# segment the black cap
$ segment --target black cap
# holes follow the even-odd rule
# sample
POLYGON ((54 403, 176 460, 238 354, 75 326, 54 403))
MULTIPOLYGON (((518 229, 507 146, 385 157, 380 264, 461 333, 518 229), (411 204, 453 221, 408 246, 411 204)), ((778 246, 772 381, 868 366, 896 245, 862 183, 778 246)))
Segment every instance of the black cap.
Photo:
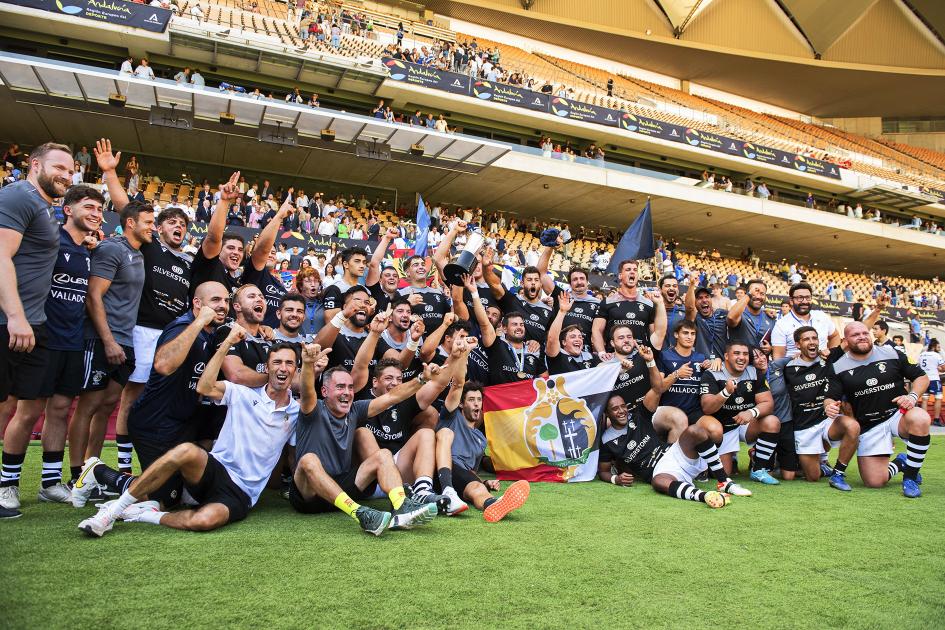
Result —
POLYGON ((699 295, 703 293, 711 295, 711 291, 708 288, 704 287, 700 287, 696 289, 695 294, 696 297, 701 296, 699 295))

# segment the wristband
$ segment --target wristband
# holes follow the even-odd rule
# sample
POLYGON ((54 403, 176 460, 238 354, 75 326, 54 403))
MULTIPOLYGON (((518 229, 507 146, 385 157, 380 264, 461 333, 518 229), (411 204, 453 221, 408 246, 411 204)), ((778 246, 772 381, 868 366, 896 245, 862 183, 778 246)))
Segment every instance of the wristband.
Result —
POLYGON ((341 311, 334 316, 330 322, 330 324, 340 330, 343 326, 346 319, 341 311))
POLYGON ((724 399, 728 399, 732 394, 733 393, 728 393, 724 387, 720 393, 721 395, 724 399))
POLYGON ((616 476, 615 474, 611 476, 610 482, 615 485, 616 485, 616 480, 617 474, 616 476))
POLYGON ((756 420, 760 415, 760 413, 757 408, 758 407, 752 407, 754 408, 749 409, 750 412, 756 420))
POLYGON ((406 346, 405 346, 408 351, 414 352, 418 349, 419 345, 419 342, 411 339, 407 342, 406 346))
POLYGON ((656 366, 655 360, 650 360, 645 363, 647 368, 652 368, 656 366))
POLYGON ((919 398, 919 394, 913 391, 914 392, 909 392, 908 395, 910 397, 915 401, 913 402, 918 402, 919 398))
POLYGON ((422 386, 428 383, 429 381, 425 378, 423 374, 420 374, 417 378, 417 380, 421 386, 422 386))

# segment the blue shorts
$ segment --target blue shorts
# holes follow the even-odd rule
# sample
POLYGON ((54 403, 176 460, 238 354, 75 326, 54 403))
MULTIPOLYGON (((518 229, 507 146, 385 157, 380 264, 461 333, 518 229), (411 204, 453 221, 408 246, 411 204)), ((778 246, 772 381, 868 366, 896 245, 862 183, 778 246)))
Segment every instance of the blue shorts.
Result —
POLYGON ((934 396, 940 398, 942 397, 942 392, 943 392, 941 380, 930 380, 928 388, 926 393, 930 396, 934 396))

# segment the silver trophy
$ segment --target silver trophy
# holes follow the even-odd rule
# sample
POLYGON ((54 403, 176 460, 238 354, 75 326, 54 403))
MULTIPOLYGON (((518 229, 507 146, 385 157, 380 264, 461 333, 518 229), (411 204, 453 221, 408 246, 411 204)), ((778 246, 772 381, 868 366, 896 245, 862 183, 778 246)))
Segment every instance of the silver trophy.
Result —
POLYGON ((483 247, 485 242, 485 238, 481 232, 470 229, 468 233, 467 241, 463 249, 453 260, 445 266, 444 271, 446 281, 453 286, 463 286, 463 276, 474 272, 479 263, 477 256, 483 247))

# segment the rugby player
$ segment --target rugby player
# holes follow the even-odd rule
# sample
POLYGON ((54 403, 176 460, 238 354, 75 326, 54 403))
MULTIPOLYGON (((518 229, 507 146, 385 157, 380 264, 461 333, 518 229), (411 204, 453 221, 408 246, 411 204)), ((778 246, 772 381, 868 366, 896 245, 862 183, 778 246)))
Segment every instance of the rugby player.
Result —
POLYGON ((238 271, 243 262, 245 241, 241 235, 235 232, 226 232, 226 218, 232 204, 236 203, 241 193, 239 187, 240 171, 233 173, 227 183, 220 185, 219 200, 210 218, 207 228, 207 233, 194 257, 191 267, 191 294, 202 282, 213 281, 223 284, 231 294, 240 284, 238 271))
POLYGON ((415 255, 407 258, 404 262, 405 273, 408 286, 399 289, 398 293, 409 298, 414 314, 422 318, 426 330, 433 330, 440 326, 445 315, 452 310, 450 297, 446 295, 439 289, 427 286, 428 273, 424 257, 415 255))
POLYGON ((671 407, 680 410, 686 414, 688 425, 696 424, 703 416, 700 397, 700 388, 702 372, 710 367, 710 361, 706 356, 694 350, 697 337, 697 327, 693 321, 686 319, 676 321, 672 333, 675 344, 659 353, 658 363, 662 381, 660 405, 655 414, 660 414, 661 407, 671 407))
POLYGON ((592 326, 592 347, 599 355, 606 352, 604 334, 618 325, 629 327, 633 337, 640 343, 655 348, 661 348, 665 339, 667 322, 665 306, 662 299, 648 294, 642 295, 637 285, 638 263, 634 260, 625 260, 618 265, 620 284, 619 288, 601 304, 592 326))
POLYGON ((558 309, 549 329, 546 345, 546 357, 549 374, 553 375, 583 369, 590 369, 599 363, 599 359, 586 349, 585 336, 581 326, 577 324, 571 324, 563 328, 563 324, 571 310, 578 302, 574 301, 568 292, 560 292, 558 296, 558 309))
MULTIPOLYGON (((323 297, 324 316, 326 322, 332 321, 338 313, 342 310, 345 296, 350 289, 359 285, 359 280, 364 273, 367 265, 367 251, 360 247, 349 247, 341 251, 341 261, 343 277, 325 289, 323 297)), ((321 344, 323 348, 326 344, 321 344)))

